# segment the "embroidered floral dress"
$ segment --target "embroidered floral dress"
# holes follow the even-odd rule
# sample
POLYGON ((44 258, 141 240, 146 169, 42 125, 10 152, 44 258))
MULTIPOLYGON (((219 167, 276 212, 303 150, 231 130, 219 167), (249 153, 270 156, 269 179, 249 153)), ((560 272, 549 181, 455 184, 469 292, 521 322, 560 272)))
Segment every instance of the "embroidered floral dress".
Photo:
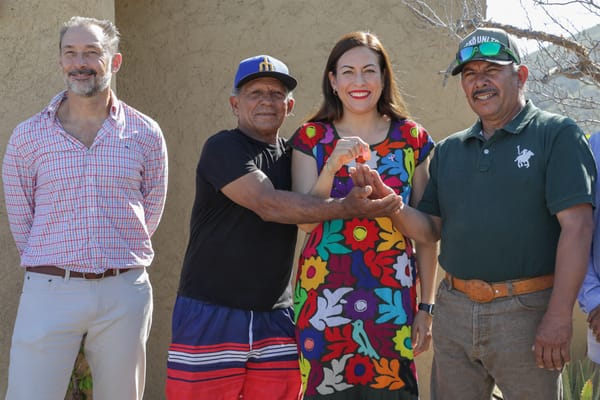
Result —
MULTIPOLYGON (((388 391, 381 398, 401 398, 397 390, 417 395, 416 371, 411 343, 411 327, 416 307, 416 277, 414 253, 411 242, 394 228, 389 218, 355 218, 348 220, 329 220, 318 225, 310 234, 300 257, 294 295, 297 337, 300 351, 300 365, 306 398, 337 393, 343 397, 343 392, 362 385, 378 391, 388 391)), ((433 141, 423 128, 410 120, 392 122, 387 137, 383 142, 371 146, 371 158, 367 162, 370 167, 377 170, 386 184, 403 197, 404 202, 409 203, 412 178, 416 167, 433 150, 433 141)), ((292 148, 314 157, 319 172, 323 168, 339 137, 332 124, 311 122, 302 126, 291 139, 292 148)), ((344 165, 335 175, 331 196, 336 198, 345 197, 354 186, 348 172, 349 165, 344 165)))

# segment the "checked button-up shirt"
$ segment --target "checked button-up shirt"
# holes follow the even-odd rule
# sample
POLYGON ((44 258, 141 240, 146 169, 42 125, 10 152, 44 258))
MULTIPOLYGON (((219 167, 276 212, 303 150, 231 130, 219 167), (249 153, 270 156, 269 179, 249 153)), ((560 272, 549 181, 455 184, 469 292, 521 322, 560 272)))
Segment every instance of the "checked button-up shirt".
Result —
POLYGON ((66 132, 56 117, 56 112, 67 94, 63 92, 55 96, 44 110, 17 126, 9 141, 4 158, 2 172, 7 212, 11 230, 21 257, 21 266, 52 265, 75 271, 100 273, 110 268, 149 267, 154 255, 151 238, 159 223, 164 207, 167 185, 167 151, 162 131, 155 121, 122 102, 112 93, 110 113, 89 148, 66 132))

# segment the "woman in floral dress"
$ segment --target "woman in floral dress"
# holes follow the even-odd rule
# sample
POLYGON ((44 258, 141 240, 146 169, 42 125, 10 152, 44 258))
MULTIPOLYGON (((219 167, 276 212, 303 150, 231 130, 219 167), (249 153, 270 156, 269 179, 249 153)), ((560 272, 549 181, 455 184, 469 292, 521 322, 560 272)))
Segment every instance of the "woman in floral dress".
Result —
MULTIPOLYGON (((418 257, 413 243, 398 230, 393 214, 387 217, 334 220, 299 227, 309 233, 300 257, 295 288, 296 326, 305 399, 418 399, 418 391, 414 355, 428 349, 430 343, 431 314, 417 310, 417 279, 420 283, 420 302, 433 305, 436 262, 436 244, 418 243, 418 257)), ((294 149, 292 169, 294 190, 321 196, 337 198, 346 196, 353 187, 352 174, 360 162, 377 172, 388 191, 401 195, 405 203, 417 205, 428 180, 429 155, 434 146, 432 139, 422 127, 410 119, 396 85, 387 53, 376 36, 365 32, 354 32, 344 36, 336 43, 328 59, 322 85, 324 100, 320 110, 295 132, 290 142, 294 149)))

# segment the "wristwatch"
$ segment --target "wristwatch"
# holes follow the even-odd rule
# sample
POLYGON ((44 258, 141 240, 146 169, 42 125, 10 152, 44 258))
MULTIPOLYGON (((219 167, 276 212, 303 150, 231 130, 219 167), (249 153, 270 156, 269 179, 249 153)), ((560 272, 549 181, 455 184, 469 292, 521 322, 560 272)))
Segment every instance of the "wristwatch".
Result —
POLYGON ((433 316, 434 312, 434 304, 420 303, 418 305, 418 310, 422 310, 433 316))

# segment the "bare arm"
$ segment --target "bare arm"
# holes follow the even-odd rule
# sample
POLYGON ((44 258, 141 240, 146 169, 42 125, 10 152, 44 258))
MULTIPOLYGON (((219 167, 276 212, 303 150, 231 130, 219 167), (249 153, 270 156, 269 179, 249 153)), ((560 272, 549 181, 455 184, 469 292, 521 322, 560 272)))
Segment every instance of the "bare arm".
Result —
POLYGON ((282 190, 275 189, 267 176, 262 171, 258 170, 243 176, 224 186, 221 190, 229 198, 236 203, 253 211, 266 221, 293 224, 311 223, 340 218, 352 218, 356 216, 366 216, 372 218, 389 215, 393 210, 399 208, 400 201, 397 195, 389 195, 384 198, 372 200, 367 197, 371 194, 371 187, 354 187, 347 197, 340 199, 324 198, 282 190))
MULTIPOLYGON (((418 265, 418 270, 421 288, 420 293, 421 302, 432 304, 435 302, 435 290, 437 270, 437 255, 438 245, 437 241, 433 242, 427 241, 416 241, 416 253, 418 265)), ((416 168, 413 178, 413 185, 410 203, 410 207, 416 207, 422 197, 429 178, 429 158, 428 158, 416 168)), ((438 218, 436 219, 442 221, 438 218)))
MULTIPOLYGON (((306 193, 322 198, 328 198, 331 188, 333 182, 334 174, 329 168, 325 167, 318 177, 317 167, 313 158, 294 149, 292 155, 292 188, 293 192, 306 193)), ((303 231, 309 233, 317 226, 317 223, 299 224, 298 227, 303 231)))
MULTIPOLYGON (((328 198, 331 192, 335 174, 343 165, 353 160, 360 154, 370 154, 368 144, 358 137, 351 137, 338 140, 334 149, 322 171, 318 174, 317 167, 313 158, 296 150, 292 152, 292 187, 293 191, 301 193, 308 193, 314 196, 324 198, 328 198)), ((317 224, 299 224, 299 228, 306 232, 310 232, 315 228, 317 224)))
MULTIPOLYGON (((428 304, 435 304, 435 287, 437 272, 437 242, 417 242, 415 246, 416 250, 417 266, 417 271, 419 279, 420 293, 420 302, 428 304)), ((419 310, 415 316, 412 327, 412 342, 415 356, 429 349, 431 341, 432 316, 426 312, 419 310)))
MULTIPOLYGON (((399 210, 394 210, 393 214, 388 215, 392 220, 395 227, 407 236, 418 242, 435 242, 439 240, 441 235, 441 218, 424 213, 411 206, 402 203, 399 210)), ((363 186, 367 185, 372 186, 373 190, 372 198, 380 198, 394 192, 393 190, 383 183, 377 171, 371 170, 367 166, 358 165, 355 169, 351 171, 352 177, 356 186, 363 186)), ((429 158, 415 169, 415 175, 412 179, 417 179, 417 175, 427 174, 429 158)))
POLYGON ((417 241, 424 242, 437 242, 441 236, 441 227, 442 221, 440 217, 435 216, 424 213, 413 207, 404 205, 394 216, 394 223, 398 228, 400 230, 410 237, 417 241))
POLYGON ((570 344, 572 336, 572 312, 580 286, 585 276, 594 226, 591 204, 581 204, 569 208, 558 213, 557 217, 561 227, 561 232, 557 247, 554 286, 547 310, 537 330, 534 347, 537 367, 553 370, 560 370, 566 362, 570 361, 570 344))
MULTIPOLYGON (((417 269, 420 285, 420 302, 431 304, 435 304, 435 289, 437 270, 437 242, 426 242, 420 241, 415 243, 417 263, 417 269)), ((431 341, 431 335, 432 317, 426 311, 418 311, 412 326, 412 340, 415 356, 429 349, 431 341)), ((411 206, 416 207, 423 194, 429 178, 428 166, 429 162, 429 157, 416 168, 413 178, 413 185, 410 203, 411 206)), ((396 220, 400 218, 393 218, 396 220)))
POLYGON ((441 233, 441 218, 424 213, 416 209, 417 206, 422 197, 429 178, 429 167, 430 157, 427 157, 415 170, 413 178, 413 193, 411 197, 410 205, 402 207, 399 212, 392 214, 392 220, 397 228, 415 241, 423 243, 428 242, 436 242, 440 239, 441 233))

